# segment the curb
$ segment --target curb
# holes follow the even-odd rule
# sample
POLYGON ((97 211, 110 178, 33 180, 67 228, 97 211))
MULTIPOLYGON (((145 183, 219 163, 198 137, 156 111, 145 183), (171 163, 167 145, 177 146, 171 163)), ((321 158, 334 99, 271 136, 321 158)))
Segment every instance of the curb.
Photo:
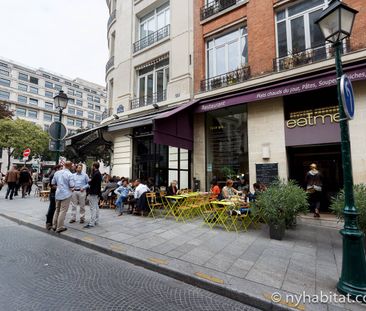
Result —
POLYGON ((68 241, 88 248, 93 250, 119 259, 172 278, 185 283, 208 291, 259 309, 267 311, 290 311, 295 309, 268 301, 252 295, 237 291, 212 283, 191 275, 170 269, 166 267, 156 264, 125 254, 94 244, 90 242, 66 235, 59 234, 55 232, 46 230, 46 229, 37 225, 0 213, 0 216, 18 224, 68 241))

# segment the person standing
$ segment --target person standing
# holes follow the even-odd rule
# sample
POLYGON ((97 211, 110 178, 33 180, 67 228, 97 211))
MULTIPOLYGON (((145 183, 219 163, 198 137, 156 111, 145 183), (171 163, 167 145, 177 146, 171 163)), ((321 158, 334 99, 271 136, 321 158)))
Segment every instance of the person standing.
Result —
POLYGON ((74 186, 74 177, 70 170, 73 164, 69 161, 67 161, 64 166, 64 169, 56 172, 52 180, 52 185, 57 185, 55 196, 56 202, 56 208, 55 213, 53 219, 53 229, 58 233, 68 230, 64 226, 65 217, 70 204, 72 193, 74 186))
POLYGON ((16 190, 16 186, 19 180, 19 172, 17 169, 16 165, 14 165, 10 171, 8 171, 5 177, 5 182, 6 182, 8 186, 5 198, 6 199, 10 198, 8 199, 12 200, 16 190))
POLYGON ((83 227, 86 228, 91 228, 98 224, 99 220, 99 198, 101 194, 101 190, 102 176, 99 170, 99 166, 100 166, 98 162, 93 163, 91 180, 89 182, 89 202, 91 217, 90 215, 90 220, 88 224, 83 227))
POLYGON ((317 165, 313 162, 310 166, 310 169, 306 175, 305 181, 307 186, 306 185, 306 190, 309 195, 309 200, 311 209, 314 210, 314 217, 320 217, 319 211, 320 211, 321 192, 322 190, 322 178, 320 173, 317 169, 317 165))
POLYGON ((83 165, 79 163, 76 167, 76 172, 72 175, 74 175, 75 188, 74 188, 71 200, 71 204, 72 210, 71 215, 71 219, 68 223, 72 223, 76 222, 77 206, 78 204, 80 207, 80 222, 81 224, 85 222, 85 207, 86 193, 86 189, 89 188, 89 178, 86 174, 82 172, 83 165))
POLYGON ((22 198, 25 198, 26 193, 28 193, 28 188, 31 183, 31 176, 29 171, 27 167, 23 166, 21 170, 20 169, 19 179, 19 183, 21 187, 22 191, 22 198))
POLYGON ((55 196, 57 186, 54 183, 52 186, 52 181, 55 174, 58 171, 62 168, 62 165, 55 165, 52 169, 52 170, 50 174, 50 183, 49 206, 48 211, 46 217, 46 229, 49 230, 52 228, 53 219, 56 207, 56 203, 55 196))

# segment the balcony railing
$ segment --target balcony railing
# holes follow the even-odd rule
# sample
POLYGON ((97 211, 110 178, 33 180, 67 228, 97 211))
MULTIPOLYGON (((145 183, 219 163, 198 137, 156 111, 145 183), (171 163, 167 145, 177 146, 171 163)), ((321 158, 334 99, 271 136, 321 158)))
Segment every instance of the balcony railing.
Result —
POLYGON ((112 13, 111 13, 107 23, 107 28, 109 31, 109 29, 111 25, 114 21, 116 18, 116 10, 113 10, 112 13))
POLYGON ((246 67, 239 68, 233 71, 217 76, 207 79, 201 81, 201 92, 205 92, 213 90, 243 82, 249 79, 250 77, 250 67, 248 66, 244 66, 246 67))
POLYGON ((170 25, 166 25, 166 26, 147 36, 138 41, 133 44, 133 49, 134 53, 147 47, 169 36, 170 34, 170 25))
MULTIPOLYGON (((335 51, 332 45, 328 44, 292 53, 285 57, 277 58, 273 59, 273 71, 277 72, 294 68, 301 66, 318 62, 324 60, 329 59, 334 57, 335 51)), ((350 51, 350 40, 345 40, 343 47, 343 53, 346 53, 350 51)))
POLYGON ((111 56, 106 65, 106 73, 108 73, 108 72, 114 65, 114 56, 111 56))
POLYGON ((237 4, 238 3, 244 1, 242 0, 216 0, 213 2, 209 3, 200 9, 201 20, 204 20, 228 8, 237 4))
POLYGON ((162 91, 164 92, 157 92, 150 95, 145 96, 138 98, 132 99, 131 102, 131 110, 134 109, 144 107, 146 106, 155 104, 166 100, 166 90, 162 91))

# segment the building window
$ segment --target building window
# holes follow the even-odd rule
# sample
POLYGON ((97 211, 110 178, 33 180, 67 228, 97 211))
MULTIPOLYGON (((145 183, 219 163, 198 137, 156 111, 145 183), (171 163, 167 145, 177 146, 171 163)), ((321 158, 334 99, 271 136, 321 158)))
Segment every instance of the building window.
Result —
POLYGON ((30 98, 29 100, 29 104, 36 105, 38 105, 38 100, 36 99, 30 98))
POLYGON ((209 189, 211 179, 216 179, 222 188, 225 183, 227 178, 237 178, 237 176, 243 176, 248 175, 248 140, 247 117, 247 109, 246 105, 235 106, 210 112, 206 116, 206 136, 207 160, 206 177, 207 175, 206 185, 209 189))
POLYGON ((53 92, 47 91, 45 91, 45 96, 51 98, 53 98, 53 92))
POLYGON ((45 81, 45 86, 46 88, 50 88, 53 89, 53 83, 48 81, 45 81))
POLYGON ((37 113, 37 111, 35 110, 28 110, 28 117, 31 118, 36 119, 38 118, 37 113))
POLYGON ((88 128, 94 128, 94 123, 90 122, 88 122, 87 125, 88 128))
POLYGON ((77 116, 81 116, 82 118, 83 115, 83 111, 78 109, 77 112, 77 116))
POLYGON ((75 91, 75 96, 81 98, 82 98, 82 92, 79 91, 75 91))
POLYGON ((27 75, 23 73, 19 73, 18 78, 20 79, 18 80, 28 81, 28 75, 27 75))
POLYGON ((73 87, 78 88, 79 88, 79 85, 75 84, 73 84, 73 87))
POLYGON ((97 103, 100 103, 100 98, 95 96, 94 97, 93 101, 97 103))
POLYGON ((28 86, 26 84, 18 83, 18 89, 22 91, 26 91, 27 93, 28 89, 28 86))
POLYGON ((55 77, 52 77, 52 80, 59 82, 59 79, 55 77))
POLYGON ((74 105, 75 103, 75 99, 72 98, 68 98, 68 104, 70 104, 74 105))
POLYGON ((0 90, 0 98, 3 99, 9 99, 10 95, 10 92, 8 92, 0 90))
POLYGON ((88 103, 88 109, 94 109, 94 105, 92 103, 88 103))
POLYGON ((68 118, 67 121, 67 125, 70 126, 74 126, 75 124, 75 120, 73 119, 68 118))
POLYGON ((154 100, 154 95, 156 92, 157 96, 156 101, 159 102, 165 100, 165 93, 169 79, 169 60, 165 60, 153 66, 148 67, 138 71, 138 98, 145 99, 146 104, 152 103, 154 100))
POLYGON ((16 116, 23 117, 27 116, 26 115, 26 109, 22 108, 17 108, 16 111, 16 116))
POLYGON ((82 100, 78 99, 76 101, 76 105, 81 106, 82 106, 82 100))
POLYGON ((277 44, 277 53, 278 57, 283 57, 303 51, 310 48, 315 48, 324 45, 324 38, 318 26, 314 23, 319 17, 327 3, 327 0, 313 0, 309 1, 302 1, 290 6, 285 9, 276 12, 276 22, 277 44))
POLYGON ((81 128, 82 128, 82 121, 80 120, 75 120, 75 126, 81 128))
POLYGON ((207 40, 206 44, 207 70, 207 77, 209 78, 223 74, 237 69, 248 62, 247 30, 245 27, 241 27, 223 35, 207 40))
POLYGON ((43 77, 49 79, 51 78, 50 75, 44 74, 42 74, 43 77))
POLYGON ((38 88, 30 86, 30 91, 29 89, 30 93, 37 94, 38 94, 38 88))
POLYGON ((90 112, 88 112, 88 119, 90 119, 94 120, 94 113, 90 112))
POLYGON ((0 61, 0 66, 3 67, 8 68, 8 64, 1 62, 0 61))
POLYGON ((95 114, 95 120, 100 122, 102 118, 100 114, 95 114))
POLYGON ((71 83, 67 81, 65 81, 65 84, 69 86, 71 86, 71 83))
POLYGON ((0 77, 0 85, 1 85, 5 86, 10 87, 10 80, 3 78, 0 77))
POLYGON ((148 36, 158 30, 161 29, 170 24, 170 11, 169 2, 167 2, 167 3, 161 6, 152 12, 144 16, 140 19, 139 32, 139 40, 140 40, 148 36))
POLYGON ((71 107, 69 107, 68 110, 68 114, 75 115, 75 109, 71 107))
POLYGON ((0 74, 4 75, 9 76, 9 71, 1 69, 0 70, 0 74))
POLYGON ((52 118, 53 118, 52 114, 46 113, 44 113, 43 116, 44 121, 48 122, 52 122, 52 118))
POLYGON ((68 95, 74 95, 74 90, 72 89, 68 89, 67 92, 68 95))
POLYGON ((49 110, 53 110, 53 103, 45 102, 45 109, 49 110))
POLYGON ((37 84, 38 86, 38 78, 30 76, 29 82, 33 84, 37 84))
POLYGON ((87 95, 87 100, 89 101, 93 101, 93 96, 91 95, 87 95))
POLYGON ((90 92, 90 89, 84 87, 84 89, 85 91, 90 92))
POLYGON ((27 97, 26 96, 18 95, 18 102, 21 103, 26 104, 27 102, 27 97))
POLYGON ((54 84, 54 89, 58 90, 62 90, 62 86, 58 84, 54 84))

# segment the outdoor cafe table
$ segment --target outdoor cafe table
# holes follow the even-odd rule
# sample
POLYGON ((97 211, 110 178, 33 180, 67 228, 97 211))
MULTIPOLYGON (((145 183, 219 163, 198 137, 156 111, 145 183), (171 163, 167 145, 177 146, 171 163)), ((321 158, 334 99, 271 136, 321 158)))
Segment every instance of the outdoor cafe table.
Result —
POLYGON ((200 195, 200 193, 198 192, 191 192, 189 193, 176 195, 172 195, 164 196, 165 200, 166 201, 162 203, 167 211, 167 213, 165 216, 166 219, 169 215, 172 215, 176 220, 180 217, 178 217, 179 213, 177 213, 177 210, 184 205, 187 199, 188 198, 200 195))

